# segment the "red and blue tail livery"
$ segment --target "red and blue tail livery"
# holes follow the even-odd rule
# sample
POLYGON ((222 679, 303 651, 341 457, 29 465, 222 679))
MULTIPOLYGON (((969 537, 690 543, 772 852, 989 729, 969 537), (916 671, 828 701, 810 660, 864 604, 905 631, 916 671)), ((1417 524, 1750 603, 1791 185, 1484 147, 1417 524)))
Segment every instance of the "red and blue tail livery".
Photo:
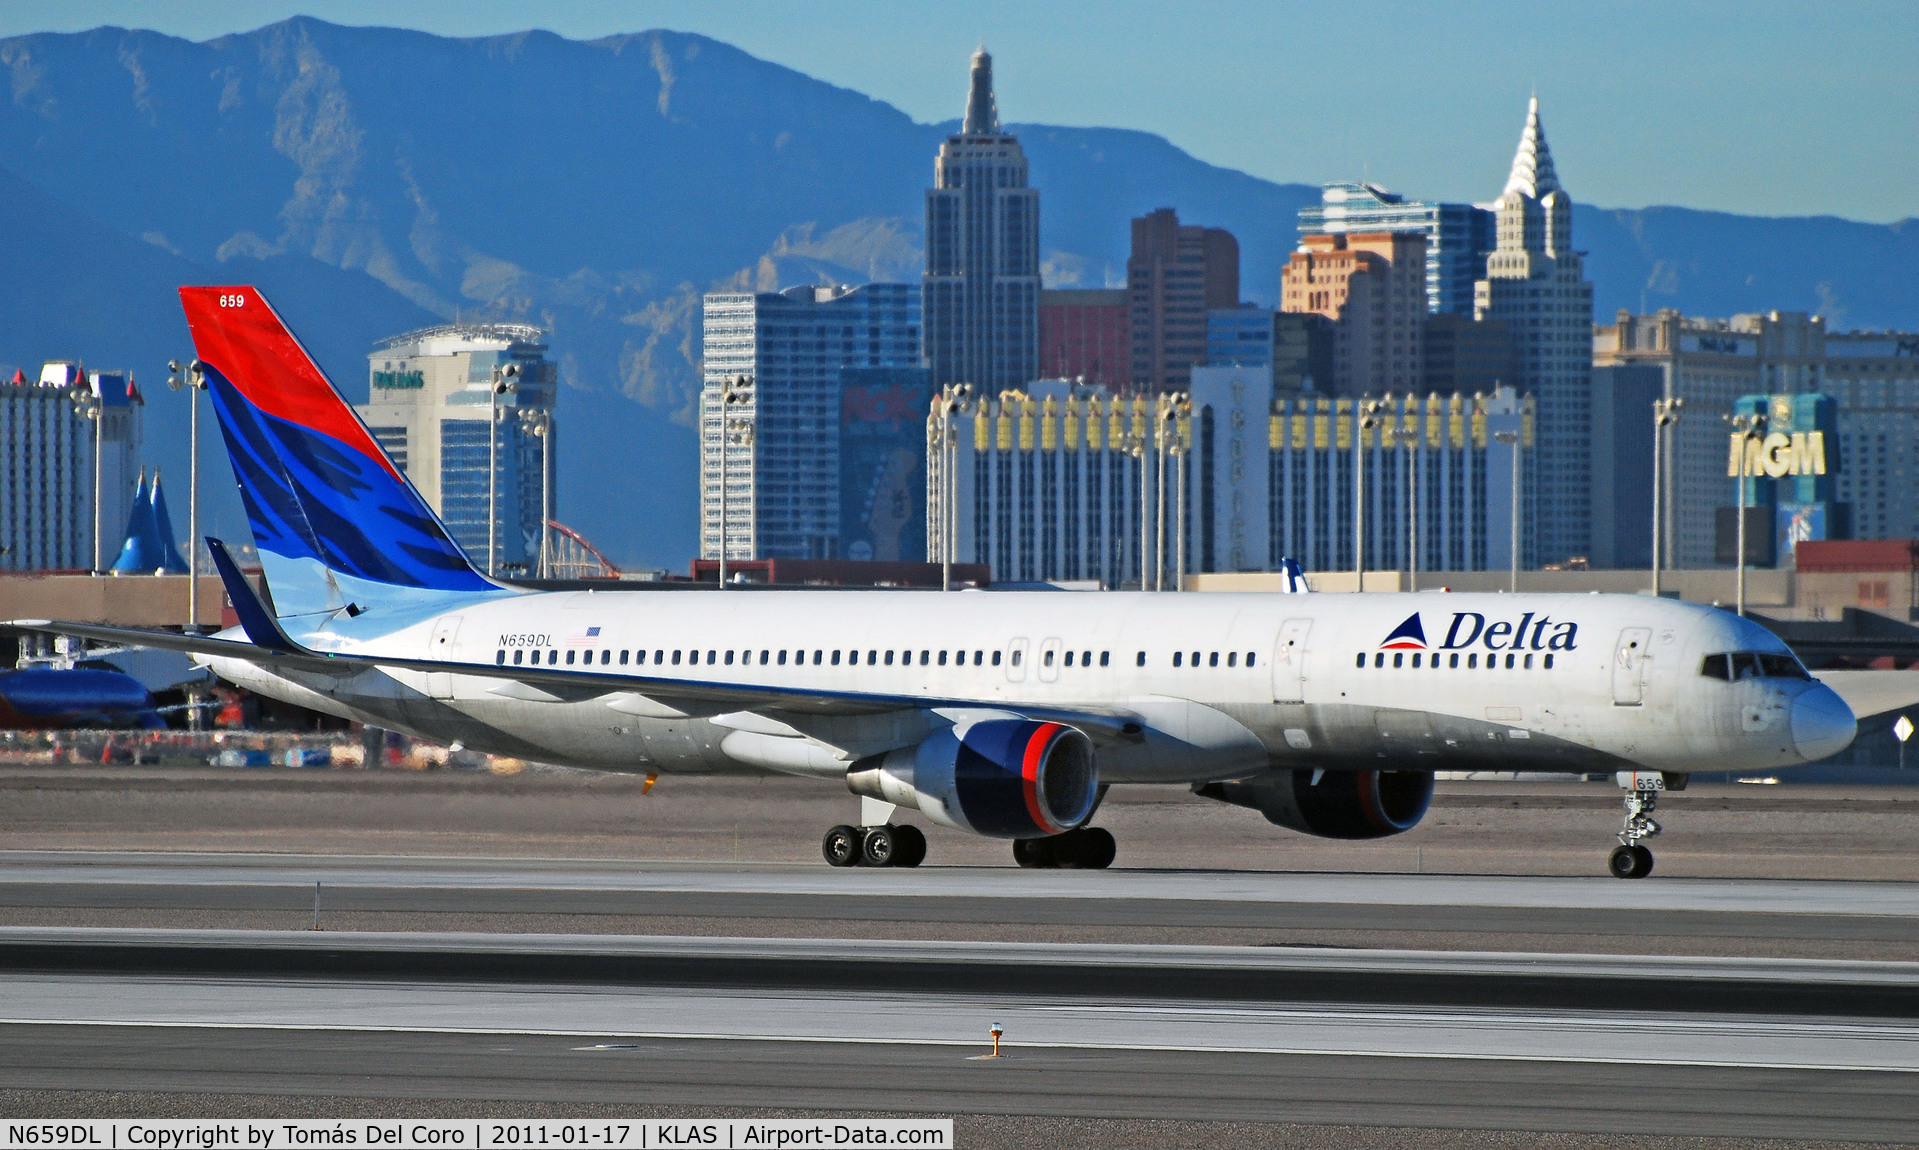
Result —
POLYGON ((332 574, 390 586, 454 592, 490 591, 494 585, 481 576, 266 300, 251 287, 181 287, 182 302, 263 563, 314 561, 332 574))

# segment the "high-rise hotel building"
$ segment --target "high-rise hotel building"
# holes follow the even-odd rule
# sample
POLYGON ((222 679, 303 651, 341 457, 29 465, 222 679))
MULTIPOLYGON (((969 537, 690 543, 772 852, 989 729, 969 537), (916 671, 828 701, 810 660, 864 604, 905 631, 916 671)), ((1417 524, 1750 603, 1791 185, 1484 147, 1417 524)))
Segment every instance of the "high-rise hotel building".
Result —
POLYGON ((1222 229, 1181 224, 1174 209, 1164 207, 1132 221, 1132 245, 1128 263, 1129 335, 1132 364, 1130 382, 1149 391, 1177 391, 1189 386, 1191 368, 1208 362, 1208 316, 1212 310, 1237 308, 1240 288, 1239 246, 1233 234, 1222 229))
POLYGON ((920 289, 912 284, 880 283, 861 286, 797 286, 778 293, 716 292, 704 296, 701 419, 701 557, 719 557, 723 506, 727 558, 916 559, 924 537, 923 416, 930 392, 920 360, 920 289), (724 385, 742 380, 734 404, 724 403, 724 385))
POLYGON ((355 408, 371 433, 441 519, 472 562, 483 567, 489 559, 489 513, 493 525, 491 555, 496 574, 535 574, 541 552, 546 509, 555 501, 549 455, 554 449, 556 431, 552 416, 558 388, 557 368, 546 357, 545 331, 535 326, 506 323, 459 323, 423 329, 386 339, 369 354, 370 402, 355 408), (510 391, 494 395, 510 364, 518 370, 510 391))
POLYGON ((1572 247, 1572 201, 1559 184, 1534 97, 1509 177, 1497 204, 1496 246, 1475 289, 1475 317, 1504 321, 1513 343, 1514 384, 1537 402, 1539 450, 1533 454, 1530 486, 1534 490, 1536 561, 1548 565, 1591 556, 1591 488, 1592 285, 1584 276, 1581 256, 1572 247))
POLYGON ((1282 270, 1281 308, 1284 312, 1323 315, 1331 325, 1333 379, 1321 382, 1319 390, 1347 397, 1417 389, 1423 374, 1423 344, 1427 315, 1425 239, 1414 232, 1307 234, 1282 270))
POLYGON ((992 85, 991 58, 982 47, 972 58, 970 91, 961 132, 946 139, 936 161, 936 186, 926 192, 926 260, 924 276, 924 355, 935 387, 965 381, 984 394, 1022 386, 1039 375, 1039 193, 1028 186, 1028 162, 1016 138, 1001 131, 992 85))
POLYGON ((1473 315, 1475 284, 1485 271, 1485 257, 1494 247, 1495 213, 1473 204, 1412 201, 1371 183, 1334 183, 1323 186, 1321 203, 1300 208, 1298 227, 1302 236, 1390 233, 1415 234, 1425 238, 1425 284, 1428 309, 1432 314, 1473 315))

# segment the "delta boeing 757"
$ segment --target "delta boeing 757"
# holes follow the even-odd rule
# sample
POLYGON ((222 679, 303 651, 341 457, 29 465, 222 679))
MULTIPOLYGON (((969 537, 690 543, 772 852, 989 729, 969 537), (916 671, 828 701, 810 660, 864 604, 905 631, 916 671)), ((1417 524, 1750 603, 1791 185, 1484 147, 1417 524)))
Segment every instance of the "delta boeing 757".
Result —
POLYGON ((663 774, 777 773, 818 779, 861 797, 859 819, 826 831, 822 852, 833 865, 918 865, 927 850, 923 832, 888 820, 903 805, 940 827, 1009 840, 1021 865, 1104 867, 1116 857, 1114 836, 1092 823, 1110 785, 1173 785, 1258 811, 1278 826, 1326 838, 1369 839, 1406 832, 1427 812, 1436 770, 1611 772, 1627 790, 1625 821, 1609 869, 1623 879, 1651 871, 1652 809, 1669 779, 1699 770, 1773 770, 1829 757, 1853 740, 1854 714, 1767 630, 1721 610, 1641 595, 1208 594, 856 591, 533 591, 480 574, 266 301, 251 287, 187 287, 180 292, 263 568, 266 599, 244 580, 219 540, 208 540, 241 626, 205 638, 40 620, 13 626, 190 652, 235 685, 323 712, 485 752, 596 769, 663 774))

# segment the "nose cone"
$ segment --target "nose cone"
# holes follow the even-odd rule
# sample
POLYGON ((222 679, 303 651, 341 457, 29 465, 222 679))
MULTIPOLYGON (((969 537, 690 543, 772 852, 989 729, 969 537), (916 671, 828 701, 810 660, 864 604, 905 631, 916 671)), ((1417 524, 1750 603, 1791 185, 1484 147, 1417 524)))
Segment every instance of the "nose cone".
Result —
POLYGON ((1796 750, 1806 762, 1816 761, 1837 753, 1850 745, 1856 734, 1856 721, 1849 707, 1833 690, 1821 684, 1806 691, 1795 700, 1791 714, 1791 732, 1796 750))

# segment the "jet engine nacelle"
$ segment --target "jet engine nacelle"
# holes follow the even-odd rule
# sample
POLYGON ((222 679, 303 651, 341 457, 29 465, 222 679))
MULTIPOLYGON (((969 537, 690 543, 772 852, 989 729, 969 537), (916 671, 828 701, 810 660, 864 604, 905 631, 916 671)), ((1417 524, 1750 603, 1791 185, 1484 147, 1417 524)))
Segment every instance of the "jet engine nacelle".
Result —
POLYGON ((1062 724, 1010 718, 984 720, 938 732, 917 745, 860 760, 848 771, 848 787, 857 794, 919 809, 935 823, 988 836, 1015 839, 1055 835, 1078 827, 1091 815, 1098 789, 1094 751, 1090 740, 1079 730, 1062 724))
POLYGON ((1431 772, 1397 771, 1280 770, 1240 781, 1209 783, 1194 789, 1201 796, 1258 810, 1272 823, 1319 837, 1351 840, 1387 837, 1413 829, 1427 813, 1435 786, 1431 772))

